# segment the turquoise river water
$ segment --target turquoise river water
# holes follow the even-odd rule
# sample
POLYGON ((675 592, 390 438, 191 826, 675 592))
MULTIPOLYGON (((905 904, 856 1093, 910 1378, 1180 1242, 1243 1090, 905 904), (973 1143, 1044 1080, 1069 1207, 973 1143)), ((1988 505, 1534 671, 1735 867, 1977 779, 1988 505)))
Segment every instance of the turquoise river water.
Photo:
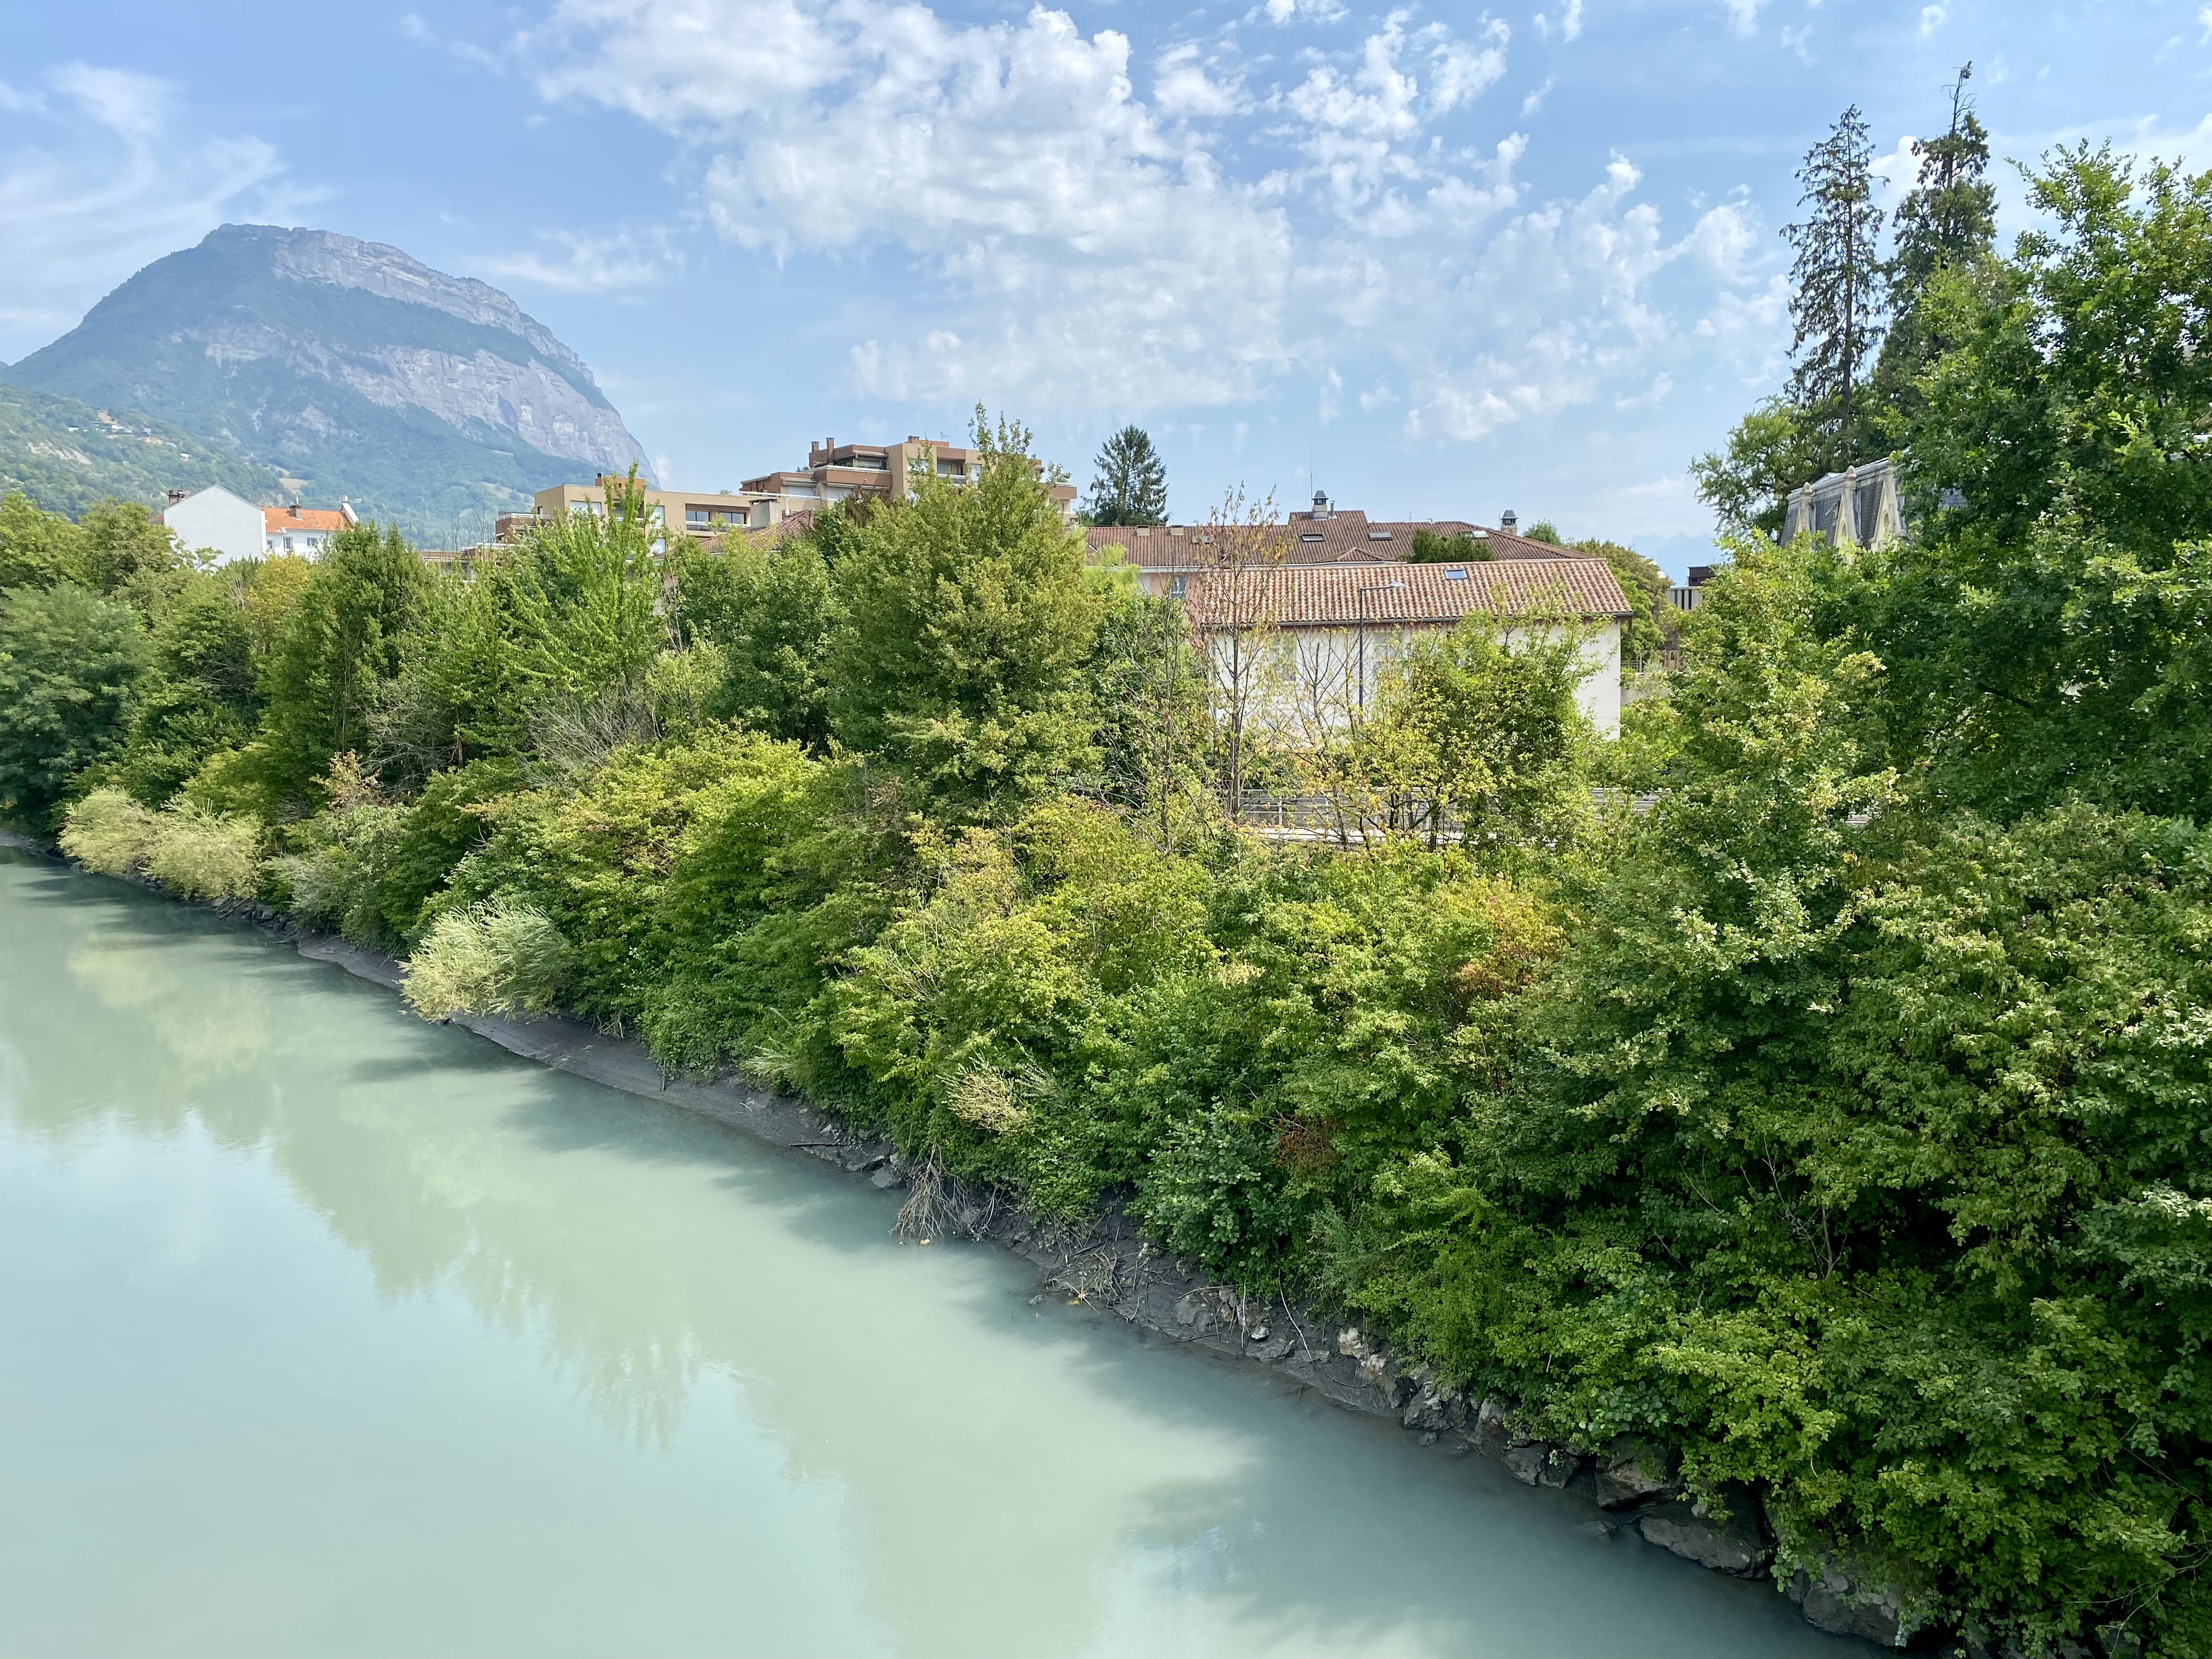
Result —
POLYGON ((434 1656, 912 1656, 918 1659, 1364 1655, 1376 1659, 1778 1659, 1867 1651, 1811 1631, 1771 1586, 1726 1580, 1597 1527, 1572 1502, 1298 1395, 1255 1365, 1200 1359, 1036 1293, 1030 1270, 990 1249, 902 1248, 888 1236, 896 1198, 720 1127, 517 1060, 468 1033, 415 1021, 388 993, 302 958, 258 930, 0 849, 0 1654, 9 1659, 423 1659, 434 1656))

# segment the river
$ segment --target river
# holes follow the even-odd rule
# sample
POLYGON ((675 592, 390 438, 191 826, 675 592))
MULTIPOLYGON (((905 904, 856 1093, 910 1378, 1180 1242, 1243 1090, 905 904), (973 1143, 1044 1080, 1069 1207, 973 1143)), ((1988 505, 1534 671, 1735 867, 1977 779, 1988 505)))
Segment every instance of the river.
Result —
POLYGON ((802 1155, 520 1060, 240 924, 0 848, 0 1655, 14 1659, 775 1656, 1056 1659, 1060 1656, 1771 1659, 1869 1651, 1810 1630, 1771 1586, 1729 1581, 1600 1527, 1573 1501, 1297 1394, 1261 1367, 1201 1359, 1036 1291, 1030 1270, 990 1248, 900 1247, 888 1235, 896 1200, 802 1155))

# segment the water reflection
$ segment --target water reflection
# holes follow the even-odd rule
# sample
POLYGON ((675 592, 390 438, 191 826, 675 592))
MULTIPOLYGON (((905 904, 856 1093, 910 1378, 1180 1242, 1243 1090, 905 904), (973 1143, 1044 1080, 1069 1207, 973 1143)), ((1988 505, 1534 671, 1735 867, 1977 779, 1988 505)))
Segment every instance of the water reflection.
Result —
MULTIPOLYGON (((734 1509, 797 1535, 829 1496, 836 1522, 798 1581, 756 1590, 820 1644, 824 1606, 840 1607, 836 1650, 934 1656, 1304 1652, 1568 1655, 1631 1645, 1647 1655, 1836 1652, 1759 1591, 1702 1575, 1648 1551, 1588 1543, 1553 1499, 1506 1486, 1493 1468, 1450 1465, 1374 1426, 1271 1397, 1264 1381, 1153 1352, 1055 1308, 1031 1310, 1019 1270, 988 1253, 895 1249, 885 1240, 891 1200, 706 1124, 513 1060, 465 1034, 406 1019, 385 994, 276 949, 263 937, 140 894, 0 854, 0 1130, 65 1159, 118 1133, 139 1142, 192 1133, 266 1167, 366 1267, 386 1309, 465 1303, 471 1321, 586 1401, 600 1432, 657 1467, 744 1433, 769 1437, 777 1475, 664 1518, 671 1534, 721 1526, 734 1509)), ((350 1315, 343 1341, 378 1345, 381 1327, 350 1315)), ((557 1455, 599 1459, 589 1443, 554 1442, 557 1455)), ((259 1340, 288 1340, 281 1309, 259 1340)))

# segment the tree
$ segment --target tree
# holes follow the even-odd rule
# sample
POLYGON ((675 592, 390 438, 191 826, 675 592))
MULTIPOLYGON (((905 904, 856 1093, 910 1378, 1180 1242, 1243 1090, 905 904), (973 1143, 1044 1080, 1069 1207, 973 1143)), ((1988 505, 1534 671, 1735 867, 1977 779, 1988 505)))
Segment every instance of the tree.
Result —
POLYGON ((1427 526, 1415 527, 1407 559, 1409 562, 1436 563, 1458 563, 1478 560, 1489 560, 1493 556, 1486 542, 1479 542, 1470 535, 1449 535, 1427 526))
POLYGON ((830 728, 848 748, 884 759, 918 796, 953 817, 989 817, 1055 778, 1083 769, 1089 747, 1079 680, 1097 624, 1099 600, 1084 585, 1082 546, 1048 493, 1049 478, 1030 453, 1030 434, 1002 418, 994 433, 979 407, 975 428, 980 471, 964 489, 925 474, 911 502, 890 504, 855 530, 836 569, 844 614, 830 649, 830 728))
POLYGON ((1433 850, 1447 823, 1455 823, 1469 847, 1546 840, 1556 845, 1588 807, 1589 792, 1577 762, 1589 727, 1576 697, 1584 673, 1584 629, 1528 630, 1510 642, 1498 617, 1477 613, 1447 633, 1419 638, 1384 670, 1367 737, 1375 752, 1374 768, 1394 787, 1410 790, 1430 808, 1421 821, 1433 850))
POLYGON ((1869 394, 1882 425, 1899 434, 1919 396, 1914 381, 1950 344, 1923 311, 1922 298, 1938 272, 1976 264, 1990 257, 1994 247, 1996 191, 1985 177, 1990 160, 1988 137, 1966 94, 1972 64, 1960 67, 1951 88, 1948 125, 1942 136, 1912 145, 1917 167, 1914 185, 1893 212, 1894 247, 1883 272, 1891 323, 1871 379, 1869 394))
POLYGON ((395 526, 380 532, 371 524, 337 532, 285 620, 276 644, 262 667, 261 696, 266 708, 256 767, 268 817, 307 810, 336 755, 368 746, 380 684, 401 669, 404 636, 419 613, 428 579, 421 561, 395 526))
POLYGON ((24 493, 11 490, 0 502, 0 592, 19 587, 45 587, 63 580, 83 581, 86 578, 82 533, 64 515, 41 511, 24 493))
POLYGON ((1809 151, 1797 176, 1802 188, 1799 206, 1811 209, 1807 217, 1782 233, 1797 253, 1791 270, 1794 368, 1790 396, 1825 437, 1825 459, 1830 470, 1848 465, 1856 459, 1866 412, 1860 395, 1867 366, 1881 336, 1882 270, 1877 240, 1884 215, 1873 203, 1872 149, 1865 121, 1855 104, 1841 115, 1828 136, 1809 151))
POLYGON ((708 641, 723 653, 724 671, 710 706, 715 718, 736 718, 768 736, 802 742, 817 753, 826 750, 830 732, 828 664, 831 643, 842 615, 836 584, 815 535, 784 535, 764 549, 735 536, 717 550, 681 549, 675 556, 678 612, 686 638, 708 641))
POLYGON ((1091 522, 1100 526, 1157 526, 1167 522, 1167 489, 1164 464, 1146 431, 1131 424, 1109 438, 1096 458, 1090 509, 1091 522))
POLYGON ((1207 685, 1204 659, 1194 651, 1179 605, 1171 599, 1150 597, 1133 588, 1115 595, 1103 613, 1087 672, 1105 799, 1127 811, 1162 849, 1175 846, 1178 828, 1205 790, 1207 685))
POLYGON ((1251 741, 1258 719, 1267 704, 1279 667, 1274 622, 1279 604, 1275 577, 1288 555, 1288 544, 1278 521, 1273 496, 1249 502, 1239 489, 1231 489, 1189 539, 1194 570, 1176 577, 1194 652, 1208 668, 1214 706, 1219 792, 1232 822, 1242 817, 1251 741))
POLYGON ((1699 498, 1713 507, 1723 535, 1753 533, 1770 538, 1778 536, 1785 522, 1787 494, 1825 471, 1823 439, 1804 413, 1783 397, 1769 397, 1754 408, 1732 429, 1724 452, 1710 452, 1692 461, 1699 498))
POLYGON ((1631 617, 1622 630, 1621 650, 1624 666, 1639 669, 1662 645, 1673 581, 1656 563, 1626 546, 1601 538, 1588 538, 1571 544, 1575 550, 1605 562, 1616 578, 1631 608, 1631 617))
POLYGON ((0 813, 40 830, 53 828, 72 779, 82 769, 108 757, 121 744, 128 720, 133 690, 147 663, 143 627, 131 608, 64 581, 46 588, 19 588, 0 595, 0 813))
POLYGON ((133 797, 150 805, 164 805, 217 751, 242 746, 251 737, 256 677, 250 629, 240 585, 223 573, 192 573, 163 607, 151 633, 149 671, 140 682, 126 747, 115 762, 114 775, 133 797))

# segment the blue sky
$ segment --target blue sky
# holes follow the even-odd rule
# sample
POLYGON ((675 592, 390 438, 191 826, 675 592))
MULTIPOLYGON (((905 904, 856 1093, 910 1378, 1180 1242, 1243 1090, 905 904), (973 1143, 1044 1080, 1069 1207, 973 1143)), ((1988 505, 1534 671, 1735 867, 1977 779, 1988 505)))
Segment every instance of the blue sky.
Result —
POLYGON ((1614 535, 1680 570, 1706 543, 1686 465, 1783 375, 1788 336, 1782 242, 1798 159, 1847 102, 1860 102, 1900 185, 1899 144, 1939 124, 1949 72, 1965 59, 2000 155, 2026 159, 2079 137, 2212 166, 2212 4, 1760 0, 1553 0, 1494 8, 1284 0, 1212 6, 1073 0, 1063 9, 949 0, 539 0, 526 5, 77 4, 17 13, 0 86, 0 360, 45 344, 135 269, 228 220, 313 225, 395 244, 437 267, 496 282, 584 356, 668 481, 710 488, 802 459, 808 439, 956 434, 976 400, 1023 416, 1079 484, 1105 432, 1136 420, 1162 445, 1177 517, 1199 516, 1232 484, 1296 505, 1309 481, 1378 516, 1552 518, 1571 533, 1614 535))

